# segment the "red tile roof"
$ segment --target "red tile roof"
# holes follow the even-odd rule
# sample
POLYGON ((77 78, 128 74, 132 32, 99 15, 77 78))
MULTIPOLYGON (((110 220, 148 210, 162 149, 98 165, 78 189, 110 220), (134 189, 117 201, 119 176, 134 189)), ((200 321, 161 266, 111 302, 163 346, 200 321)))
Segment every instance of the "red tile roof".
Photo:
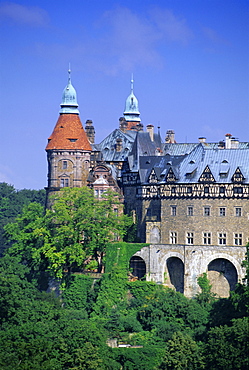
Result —
POLYGON ((82 150, 91 151, 92 149, 88 139, 81 122, 79 115, 75 114, 61 114, 59 117, 55 127, 52 134, 48 139, 48 143, 45 150, 58 149, 78 149, 82 150))

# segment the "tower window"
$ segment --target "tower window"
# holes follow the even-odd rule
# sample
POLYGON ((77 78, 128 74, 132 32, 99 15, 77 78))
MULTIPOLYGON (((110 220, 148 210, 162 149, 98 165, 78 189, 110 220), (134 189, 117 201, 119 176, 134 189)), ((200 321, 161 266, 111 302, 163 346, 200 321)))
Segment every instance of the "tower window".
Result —
POLYGON ((171 214, 172 216, 176 216, 176 206, 171 206, 171 214))
POLYGON ((187 211, 188 216, 193 216, 193 206, 188 206, 187 211))
POLYGON ((62 169, 63 167, 63 169, 67 169, 67 161, 63 161, 62 169))
POLYGON ((69 179, 67 178, 61 178, 60 182, 60 186, 63 187, 69 187, 69 179))

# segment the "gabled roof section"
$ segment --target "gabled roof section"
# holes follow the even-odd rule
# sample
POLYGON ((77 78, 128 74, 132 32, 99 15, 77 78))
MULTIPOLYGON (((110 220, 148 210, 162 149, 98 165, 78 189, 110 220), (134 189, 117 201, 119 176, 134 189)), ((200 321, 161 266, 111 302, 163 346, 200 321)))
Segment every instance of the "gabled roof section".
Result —
POLYGON ((239 167, 237 167, 236 170, 233 175, 231 180, 233 181, 231 182, 238 183, 244 182, 245 178, 242 172, 242 169, 239 167))
POLYGON ((73 150, 77 149, 78 150, 91 151, 92 149, 82 125, 79 115, 75 114, 70 114, 61 114, 59 117, 55 127, 52 134, 48 139, 48 143, 45 150, 61 149, 59 150, 73 150))
POLYGON ((173 183, 171 182, 176 182, 177 180, 176 174, 175 173, 172 167, 170 167, 165 177, 165 181, 168 182, 173 183))
POLYGON ((215 182, 215 179, 208 165, 205 168, 198 181, 201 182, 215 182))

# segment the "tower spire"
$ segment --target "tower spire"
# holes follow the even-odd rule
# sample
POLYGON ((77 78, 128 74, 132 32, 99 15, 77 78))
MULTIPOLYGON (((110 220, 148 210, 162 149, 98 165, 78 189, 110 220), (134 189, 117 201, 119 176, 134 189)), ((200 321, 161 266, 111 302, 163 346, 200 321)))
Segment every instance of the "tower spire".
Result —
POLYGON ((125 110, 123 114, 127 122, 135 122, 139 123, 141 121, 140 116, 140 114, 138 106, 138 101, 135 95, 134 94, 134 82, 133 75, 132 73, 131 80, 131 92, 127 99, 126 98, 125 110))
POLYGON ((70 64, 69 62, 68 77, 68 83, 63 92, 62 99, 62 103, 60 104, 61 108, 60 110, 60 114, 79 114, 77 99, 76 91, 71 82, 71 73, 70 64))

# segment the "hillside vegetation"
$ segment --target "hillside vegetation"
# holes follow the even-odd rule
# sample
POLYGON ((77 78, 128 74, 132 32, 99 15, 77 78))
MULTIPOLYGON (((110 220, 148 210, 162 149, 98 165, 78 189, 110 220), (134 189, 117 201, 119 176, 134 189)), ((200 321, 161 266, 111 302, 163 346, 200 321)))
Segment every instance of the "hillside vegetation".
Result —
MULTIPOLYGON (((20 214, 5 225, 5 235, 8 242, 5 254, 0 260, 0 369, 7 370, 121 370, 204 369, 208 370, 231 369, 248 369, 248 309, 249 290, 246 279, 227 299, 219 299, 211 293, 211 287, 205 274, 198 279, 202 291, 193 299, 189 299, 180 293, 155 283, 138 280, 129 282, 129 258, 144 245, 121 242, 112 243, 113 239, 122 238, 132 227, 131 219, 119 213, 115 194, 109 194, 100 202, 96 203, 90 190, 66 189, 54 202, 54 206, 45 213, 42 204, 27 202, 20 214), (51 292, 47 287, 58 288, 51 292), (99 274, 103 269, 105 265, 105 273, 99 274)), ((248 253, 244 264, 249 274, 248 253)))

